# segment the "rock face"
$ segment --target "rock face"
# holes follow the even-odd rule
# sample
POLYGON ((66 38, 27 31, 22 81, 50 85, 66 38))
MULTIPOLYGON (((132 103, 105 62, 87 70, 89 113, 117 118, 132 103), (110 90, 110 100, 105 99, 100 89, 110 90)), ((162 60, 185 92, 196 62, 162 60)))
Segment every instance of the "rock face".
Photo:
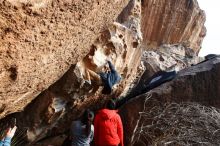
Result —
POLYGON ((131 87, 129 92, 130 96, 136 95, 137 91, 137 90, 141 90, 143 88, 143 84, 147 82, 149 78, 155 74, 156 72, 163 71, 169 71, 178 70, 176 71, 192 66, 190 65, 196 64, 204 60, 204 58, 196 56, 195 52, 192 49, 188 48, 181 44, 175 44, 171 45, 165 44, 152 51, 144 51, 142 55, 141 64, 143 66, 138 79, 129 86, 131 87))
POLYGON ((26 130, 25 134, 30 145, 34 145, 46 137, 55 136, 63 133, 70 128, 72 120, 78 118, 81 113, 84 109, 89 107, 95 110, 98 109, 109 96, 100 94, 102 87, 96 85, 96 83, 92 80, 91 85, 85 85, 86 70, 89 70, 97 73, 101 71, 106 62, 106 58, 110 59, 118 72, 125 80, 121 81, 118 88, 113 90, 113 92, 110 96, 117 96, 121 94, 136 77, 138 72, 138 67, 140 63, 142 51, 141 47, 142 35, 140 30, 141 18, 141 3, 135 0, 133 0, 128 4, 131 6, 129 11, 131 15, 122 23, 115 22, 109 25, 108 29, 102 32, 97 38, 91 46, 91 50, 82 60, 71 66, 69 70, 65 73, 63 77, 42 93, 25 108, 23 112, 18 113, 8 116, 17 118, 19 127, 26 130))
POLYGON ((219 109, 220 107, 220 101, 218 97, 220 96, 219 87, 220 82, 219 78, 220 72, 220 57, 215 58, 197 65, 181 70, 173 81, 166 83, 144 95, 141 95, 132 100, 123 107, 121 109, 121 115, 125 124, 124 123, 124 128, 126 135, 126 145, 139 145, 137 146, 145 145, 158 144, 163 145, 167 142, 168 145, 186 145, 187 140, 191 140, 198 144, 203 141, 206 141, 207 145, 215 145, 219 143, 218 138, 217 138, 220 134, 219 132, 213 132, 219 128, 218 116, 220 113, 219 109), (209 108, 210 105, 216 108, 209 108), (192 138, 196 135, 195 139, 192 138), (192 129, 193 126, 196 129, 192 129), (197 116, 202 118, 197 118, 197 116))
POLYGON ((149 48, 155 48, 155 46, 159 46, 162 44, 166 44, 185 43, 188 47, 192 48, 197 54, 201 47, 201 43, 206 33, 206 30, 204 26, 205 16, 204 12, 200 9, 196 0, 170 0, 164 1, 156 0, 143 0, 142 5, 142 24, 143 40, 145 48, 149 50, 149 48))
POLYGON ((1 37, 0 44, 0 105, 4 108, 4 112, 0 113, 0 118, 10 113, 22 110, 26 105, 40 93, 56 81, 67 71, 71 64, 74 64, 81 59, 89 52, 91 45, 99 34, 106 29, 106 26, 113 22, 128 2, 128 0, 99 1, 95 0, 89 0, 83 1, 79 0, 57 1, 47 0, 49 1, 37 0, 26 1, 18 0, 19 1, 6 0, 0 4, 1 11, 0 12, 0 33, 1 37))
MULTIPOLYGON (((137 70, 140 63, 142 52, 141 44, 142 40, 142 34, 140 30, 141 16, 141 3, 136 1, 137 0, 133 0, 128 4, 132 6, 129 7, 131 12, 128 18, 122 23, 115 22, 111 25, 109 27, 107 31, 103 32, 93 45, 93 47, 87 55, 81 61, 77 63, 75 69, 73 71, 77 79, 82 81, 82 82, 76 83, 70 81, 67 85, 74 85, 79 84, 81 85, 86 78, 87 69, 88 70, 98 73, 103 71, 102 70, 106 63, 106 59, 109 59, 114 65, 116 69, 124 80, 120 84, 120 90, 117 91, 119 95, 129 84, 131 82, 136 78, 137 70)), ((65 92, 70 93, 74 93, 75 99, 79 95, 77 91, 70 91, 74 88, 68 87, 64 87, 65 92)), ((95 84, 93 87, 93 92, 96 93, 99 88, 95 89, 95 84)))
POLYGON ((143 63, 146 68, 146 72, 148 72, 151 77, 153 74, 154 73, 161 70, 165 71, 167 70, 171 70, 175 68, 177 69, 178 67, 178 70, 186 68, 192 65, 192 64, 196 64, 202 61, 204 59, 203 58, 196 56, 195 52, 192 49, 188 48, 181 44, 173 44, 171 45, 165 44, 157 48, 153 51, 144 51, 142 58, 143 63))
MULTIPOLYGON (((45 146, 49 144, 58 146, 66 136, 64 135, 69 128, 72 120, 79 118, 81 114, 85 109, 90 108, 95 111, 101 108, 108 98, 121 96, 126 94, 132 87, 143 82, 157 71, 162 70, 169 70, 177 66, 181 69, 188 67, 192 64, 198 63, 201 59, 196 56, 200 48, 200 44, 205 34, 204 24, 205 18, 196 1, 192 0, 175 1, 169 0, 163 2, 159 1, 146 0, 142 1, 138 0, 121 0, 105 1, 97 0, 41 1, 43 0, 20 1, 6 0, 0 4, 0 33, 1 37, 0 62, 0 128, 12 117, 16 117, 20 133, 15 135, 16 139, 21 140, 20 145, 28 144, 32 146, 36 145, 45 146), (111 61, 122 78, 117 88, 113 88, 112 94, 108 96, 101 94, 102 87, 98 85, 92 79, 91 84, 86 84, 89 76, 88 70, 98 73, 103 71, 107 58, 111 61), (16 136, 22 135, 21 139, 16 136), (153 51, 143 51, 144 49, 153 51), (143 15, 144 20, 140 19, 143 15)), ((143 111, 145 98, 138 98, 142 103, 137 102, 124 106, 122 110, 123 117, 128 119, 125 132, 127 144, 135 143, 138 136, 134 130, 137 124, 139 116, 138 111, 143 111)), ((174 94, 192 98, 196 95, 193 91, 185 95, 179 91, 183 87, 187 89, 188 85, 182 86, 174 84, 178 89, 174 94)), ((184 81, 186 76, 179 76, 178 79, 184 81)), ((159 93, 155 91, 151 99, 159 93)), ((167 101, 171 101, 171 96, 167 96, 167 101)), ((189 84, 194 86, 193 82, 189 81, 189 84)))

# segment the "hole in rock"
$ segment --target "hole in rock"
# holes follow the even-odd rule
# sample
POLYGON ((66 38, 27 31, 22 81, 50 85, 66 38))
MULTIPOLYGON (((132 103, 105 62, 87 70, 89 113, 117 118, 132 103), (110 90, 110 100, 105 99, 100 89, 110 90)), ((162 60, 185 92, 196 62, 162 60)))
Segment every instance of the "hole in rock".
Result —
POLYGON ((159 58, 160 61, 164 61, 164 59, 161 55, 159 58))
POLYGON ((137 48, 138 44, 138 42, 133 42, 133 48, 137 48))
POLYGON ((15 66, 11 66, 9 69, 10 73, 10 77, 14 82, 17 78, 17 74, 18 74, 17 70, 17 66, 13 65, 15 66))
POLYGON ((119 38, 123 38, 123 35, 121 34, 120 33, 119 38))

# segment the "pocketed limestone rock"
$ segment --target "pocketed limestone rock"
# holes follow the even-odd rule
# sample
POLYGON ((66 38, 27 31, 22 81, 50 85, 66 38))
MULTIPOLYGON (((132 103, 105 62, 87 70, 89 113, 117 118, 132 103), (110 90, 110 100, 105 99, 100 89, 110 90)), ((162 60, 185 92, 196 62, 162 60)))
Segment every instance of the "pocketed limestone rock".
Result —
POLYGON ((89 0, 84 1, 80 0, 73 0, 55 1, 49 0, 45 1, 41 0, 33 0, 29 1, 19 0, 7 0, 0 3, 0 64, 0 104, 7 103, 4 109, 0 114, 0 119, 10 113, 20 111, 39 94, 60 78, 69 68, 71 64, 75 64, 83 58, 89 51, 91 45, 100 33, 104 31, 108 25, 112 23, 128 2, 128 0, 115 0, 111 1, 89 0))
MULTIPOLYGON (((142 35, 140 31, 141 13, 141 5, 140 1, 132 0, 133 5, 130 10, 132 15, 125 20, 124 23, 115 22, 109 25, 95 40, 89 47, 84 49, 90 49, 89 53, 77 63, 72 65, 66 73, 59 80, 49 87, 46 91, 42 93, 29 104, 22 112, 15 114, 19 122, 18 125, 22 128, 27 127, 27 138, 31 145, 35 145, 39 141, 45 138, 65 133, 70 127, 72 121, 80 116, 83 111, 89 107, 95 110, 100 108, 104 104, 106 100, 112 96, 120 95, 125 88, 136 78, 139 64, 140 64, 142 51, 141 47, 142 35), (98 73, 102 68, 105 63, 106 58, 110 59, 116 69, 123 78, 118 88, 114 89, 112 95, 109 96, 105 96, 100 93, 102 87, 98 87, 94 92, 89 92, 94 89, 87 88, 85 85, 85 70, 88 69, 98 73), (21 117, 26 117, 25 119, 21 119, 21 117), (32 117, 33 111, 35 116, 32 117)), ((92 88, 94 88, 92 83, 92 88)))

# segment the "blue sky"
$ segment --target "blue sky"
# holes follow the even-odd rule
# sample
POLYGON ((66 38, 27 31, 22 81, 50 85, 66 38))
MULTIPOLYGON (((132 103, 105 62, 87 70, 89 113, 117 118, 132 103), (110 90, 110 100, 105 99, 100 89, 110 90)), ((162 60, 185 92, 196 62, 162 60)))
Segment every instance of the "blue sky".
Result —
POLYGON ((201 51, 199 52, 199 56, 202 56, 213 53, 216 54, 220 54, 220 0, 198 0, 200 8, 204 10, 205 10, 206 16, 206 20, 205 25, 207 29, 207 33, 205 39, 203 40, 202 47, 201 51))

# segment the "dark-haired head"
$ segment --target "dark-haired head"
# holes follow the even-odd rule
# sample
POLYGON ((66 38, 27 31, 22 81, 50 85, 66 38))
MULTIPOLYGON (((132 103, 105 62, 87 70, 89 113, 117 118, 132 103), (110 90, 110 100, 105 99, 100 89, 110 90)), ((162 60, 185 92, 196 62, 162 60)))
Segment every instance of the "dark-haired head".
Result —
POLYGON ((82 123, 86 125, 86 134, 88 137, 91 131, 91 125, 93 121, 94 117, 94 113, 90 110, 89 109, 85 110, 82 116, 82 123))
POLYGON ((112 99, 108 101, 107 100, 106 107, 106 108, 111 110, 115 110, 116 106, 116 102, 112 99))

